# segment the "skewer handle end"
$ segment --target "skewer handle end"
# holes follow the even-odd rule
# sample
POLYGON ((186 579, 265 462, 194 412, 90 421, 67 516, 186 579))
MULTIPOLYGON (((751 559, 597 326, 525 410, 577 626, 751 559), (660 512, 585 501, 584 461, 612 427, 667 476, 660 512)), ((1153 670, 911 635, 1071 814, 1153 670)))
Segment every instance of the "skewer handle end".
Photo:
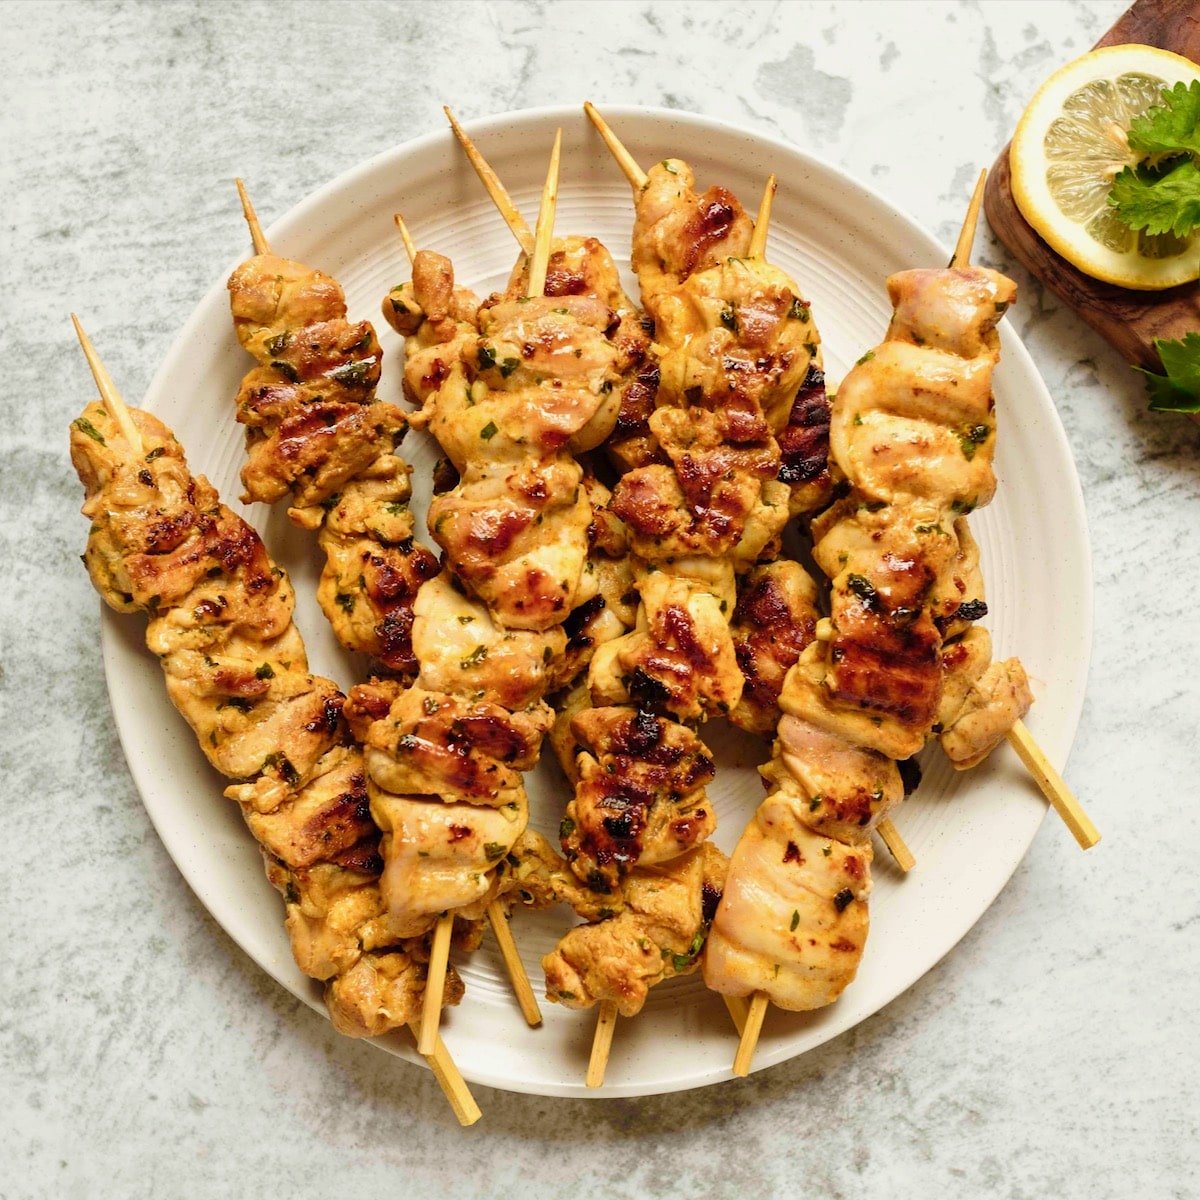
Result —
POLYGON ((1050 762, 1023 722, 1018 720, 1008 732, 1007 739, 1049 802, 1066 825, 1082 849, 1088 850, 1100 842, 1101 834, 1059 773, 1050 762))

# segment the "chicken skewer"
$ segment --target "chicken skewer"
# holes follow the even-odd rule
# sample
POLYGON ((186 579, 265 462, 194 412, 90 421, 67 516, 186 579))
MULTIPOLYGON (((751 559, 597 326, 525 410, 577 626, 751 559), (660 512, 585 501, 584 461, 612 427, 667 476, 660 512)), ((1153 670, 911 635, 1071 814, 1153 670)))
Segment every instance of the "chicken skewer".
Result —
MULTIPOLYGON (((590 911, 575 907, 590 923, 571 930, 544 960, 549 996, 576 1007, 599 1003, 599 1015, 587 1077, 589 1087, 601 1085, 618 1011, 631 1015, 640 1009, 649 988, 670 975, 694 970, 723 876, 725 857, 707 842, 699 846, 691 839, 705 835, 708 825, 700 823, 661 865, 634 866, 624 878, 594 880, 605 892, 589 901, 590 911)), ((688 729, 650 714, 622 708, 589 709, 586 689, 577 690, 555 728, 555 747, 567 776, 579 787, 583 770, 592 789, 601 783, 631 797, 643 794, 699 797, 678 815, 694 812, 705 822, 700 786, 712 761, 688 729), (582 754, 576 736, 597 755, 582 754)), ((554 253, 560 294, 607 295, 611 306, 624 315, 631 307, 617 284, 603 282, 616 273, 606 252, 592 239, 566 239, 554 253)), ((622 391, 621 411, 626 431, 612 455, 619 469, 639 463, 645 442, 638 429, 647 391, 652 401, 658 374, 639 370, 622 391)), ((455 133, 497 207, 521 244, 521 223, 502 183, 462 128, 451 120, 455 133)), ((572 864, 581 878, 592 875, 578 859, 572 864)), ((621 317, 635 337, 638 321, 621 317)), ((563 831, 573 829, 574 822, 568 814, 563 831)), ((631 370, 636 369, 641 357, 631 355, 631 370)), ((646 862, 659 863, 658 851, 646 862)), ((564 845, 569 846, 571 833, 564 833, 564 845)))
MULTIPOLYGON (((1018 719, 1007 729, 1006 739, 1082 849, 1092 848, 1101 840, 1100 833, 1061 775, 1048 759, 1022 720, 1018 719)), ((982 169, 949 266, 969 265, 978 218, 983 202, 986 171, 982 169)))
MULTIPOLYGON (((639 216, 635 239, 635 265, 647 299, 662 327, 657 337, 671 346, 663 368, 686 384, 694 379, 714 389, 731 387, 723 378, 726 347, 696 324, 696 315, 725 299, 720 322, 733 333, 734 344, 745 340, 760 358, 791 364, 778 379, 768 373, 758 382, 747 366, 742 387, 753 396, 756 385, 773 433, 788 441, 805 436, 791 424, 804 410, 798 399, 807 389, 808 379, 792 404, 799 370, 808 362, 808 374, 821 378, 816 331, 809 326, 809 306, 793 297, 787 320, 777 327, 769 356, 763 342, 776 317, 772 298, 793 296, 786 276, 766 266, 764 258, 774 187, 774 176, 765 191, 749 245, 739 242, 735 200, 720 188, 681 206, 680 199, 693 196, 690 172, 683 163, 668 159, 648 174, 642 170, 590 102, 584 108, 633 187, 639 216), (686 254, 676 250, 671 242, 677 237, 696 240, 686 254), (702 270, 708 260, 718 265, 702 270)), ((790 505, 792 513, 814 510, 828 500, 829 475, 814 477, 810 469, 800 472, 790 505)), ((903 871, 914 865, 912 855, 889 818, 875 827, 903 871)))
MULTIPOLYGON (((940 425, 963 421, 962 408, 991 414, 990 374, 999 352, 994 327, 1013 298, 1014 286, 1002 276, 970 267, 967 261, 978 207, 974 202, 950 268, 894 275, 888 286, 896 309, 886 342, 863 357, 841 387, 835 407, 831 440, 852 492, 814 523, 815 557, 833 581, 833 621, 788 675, 781 698, 780 742, 785 754, 797 720, 819 737, 835 727, 869 753, 908 756, 937 729, 955 767, 975 765, 1004 735, 1033 700, 1017 660, 993 667, 998 685, 977 681, 985 663, 967 668, 964 684, 936 622, 943 620, 948 638, 979 642, 971 623, 985 608, 964 602, 977 569, 963 512, 993 493, 990 452, 978 453, 991 434, 991 423, 973 425, 970 446, 963 442, 961 470, 940 455, 941 476, 906 461, 900 493, 887 490, 890 420, 907 447, 915 437, 903 420, 927 422, 931 457, 939 454, 940 425), (871 665, 872 643, 902 662, 901 673, 893 679, 871 665), (942 521, 955 512, 955 550, 947 560, 942 521), (956 736, 969 745, 969 756, 952 740, 965 715, 983 726, 956 736), (865 425, 869 456, 857 459, 853 429, 865 425), (905 408, 910 393, 949 408, 905 408), (863 723, 861 713, 873 707, 881 716, 863 723), (918 591, 907 582, 912 571, 921 572, 918 591), (813 686, 819 670, 826 673, 822 690, 813 686), (943 388, 926 386, 936 372, 943 388)), ((734 1074, 747 1074, 770 999, 789 1009, 808 1009, 830 1003, 852 979, 865 940, 869 858, 855 830, 822 829, 833 837, 823 849, 854 865, 845 888, 832 898, 836 915, 818 905, 831 871, 816 876, 806 859, 820 796, 806 807, 803 772, 774 776, 781 789, 765 800, 734 856, 727 890, 706 951, 705 972, 709 984, 729 991, 756 977, 763 981, 753 993, 734 1064, 734 1074), (769 894, 773 901, 796 898, 790 936, 753 928, 769 917, 759 898, 769 894), (766 851, 779 843, 779 828, 791 837, 780 868, 766 851), (775 949, 774 976, 763 975, 762 951, 770 943, 775 949)))
MULTIPOLYGON (((528 975, 520 958, 502 900, 497 897, 488 903, 486 913, 492 928, 523 1016, 531 1027, 541 1025, 542 1017, 528 975)), ((449 933, 453 925, 453 915, 448 915, 439 919, 431 957, 431 979, 444 978, 449 948, 449 933), (441 935, 440 945, 437 935, 441 935)), ((415 264, 417 257, 416 247, 400 214, 396 214, 394 219, 409 258, 410 266, 415 264)), ((440 1005, 430 1002, 433 1014, 440 1010, 440 1005)))
MULTIPOLYGON (((556 205, 561 144, 561 131, 556 135, 543 191, 533 253, 529 261, 529 278, 525 294, 527 298, 540 297, 544 286, 556 205)), ((449 930, 453 922, 453 915, 448 913, 439 919, 430 966, 431 979, 435 980, 445 972, 449 945, 449 930)), ((432 1004, 422 1026, 423 1034, 435 1023, 440 1009, 432 1004)), ((494 421, 490 426, 491 434, 489 441, 500 431, 494 421)), ((532 991, 526 980, 525 992, 532 1003, 532 991)), ((411 238, 405 237, 406 248, 411 245, 411 238)), ((398 221, 401 231, 405 233, 402 221, 398 221)), ((415 267, 417 256, 413 253, 412 258, 415 267)), ((454 564, 461 570, 461 561, 454 564)))
MULTIPOLYGON (((526 973, 515 946, 503 905, 497 897, 488 903, 487 914, 523 1015, 530 1026, 540 1024, 541 1016, 526 973)), ((452 914, 441 919, 435 928, 425 1005, 423 1054, 436 1038, 441 1004, 441 995, 454 918, 452 914)), ((392 499, 395 491, 386 491, 381 495, 374 494, 368 473, 364 475, 363 494, 358 507, 366 510, 365 525, 394 532, 387 527, 398 518, 395 510, 400 507, 407 508, 407 472, 404 473, 404 497, 399 501, 392 499)), ((272 252, 243 183, 239 178, 237 187, 256 255, 271 256, 272 252)), ((406 660, 415 661, 410 634, 406 638, 406 660)), ((393 538, 379 547, 382 555, 391 555, 393 538)), ((423 565, 429 553, 415 547, 412 557, 420 556, 423 565)), ((403 535, 411 533, 411 522, 398 531, 403 535)), ((422 565, 420 575, 427 576, 430 572, 422 565)), ((346 608, 345 599, 338 601, 341 608, 346 608)), ((352 478, 347 484, 352 487, 356 481, 352 478)), ((344 627, 334 626, 342 633, 344 627)), ((405 512, 403 519, 410 521, 405 512)))
MULTIPOLYGON (((146 639, 163 664, 170 698, 194 730, 207 759, 222 773, 244 781, 228 788, 261 846, 272 882, 285 893, 292 946, 302 971, 327 983, 326 998, 336 1028, 354 1036, 368 1036, 420 1020, 413 997, 423 984, 416 959, 424 939, 396 939, 380 916, 375 829, 360 804, 361 754, 345 737, 341 696, 331 682, 308 675, 303 644, 291 620, 293 596, 284 572, 273 566, 255 532, 222 504, 207 480, 190 475, 178 443, 161 421, 126 407, 75 315, 71 317, 102 398, 72 425, 72 458, 89 495, 84 511, 93 521, 85 563, 101 597, 120 612, 144 610, 152 616, 146 639)), ((427 1058, 462 1124, 478 1121, 480 1112, 440 1039, 427 1058)), ((452 1003, 462 994, 457 979, 452 1003)))

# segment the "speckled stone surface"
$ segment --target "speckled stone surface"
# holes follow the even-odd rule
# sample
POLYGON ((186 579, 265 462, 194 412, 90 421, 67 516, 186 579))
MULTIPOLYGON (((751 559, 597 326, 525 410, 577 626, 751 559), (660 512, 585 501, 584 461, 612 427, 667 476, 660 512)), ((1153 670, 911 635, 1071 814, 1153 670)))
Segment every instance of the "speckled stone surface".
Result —
POLYGON ((5 869, 1 870, 0 1197, 328 1195, 452 1198, 531 1195, 745 1197, 1181 1197, 1198 1195, 1198 840, 1192 811, 1200 769, 1197 732, 1200 425, 1146 412, 1141 384, 1098 338, 1031 282, 984 233, 979 257, 1014 272, 1024 295, 1015 319, 1060 406, 1084 484, 1096 562, 1096 636, 1088 703, 1067 775, 1106 835, 1085 857, 1052 819, 999 901, 948 959, 881 1014, 814 1053, 738 1084, 644 1101, 562 1102, 478 1089, 485 1121, 460 1132, 427 1073, 337 1036, 248 961, 199 906, 158 842, 129 779, 115 735, 98 654, 97 601, 76 558, 85 538, 64 428, 92 392, 65 314, 77 307, 127 395, 136 398, 204 288, 245 241, 227 192, 234 173, 252 177, 260 211, 279 214, 333 175, 393 143, 440 126, 443 101, 465 117, 586 97, 692 108, 778 134, 851 170, 943 237, 953 238, 974 172, 992 160, 1036 86, 1059 63, 1086 49, 1119 12, 1121 3, 653 4, 0 4, 5 64, 0 105, 0 351, 6 383, 1 446, 5 869))

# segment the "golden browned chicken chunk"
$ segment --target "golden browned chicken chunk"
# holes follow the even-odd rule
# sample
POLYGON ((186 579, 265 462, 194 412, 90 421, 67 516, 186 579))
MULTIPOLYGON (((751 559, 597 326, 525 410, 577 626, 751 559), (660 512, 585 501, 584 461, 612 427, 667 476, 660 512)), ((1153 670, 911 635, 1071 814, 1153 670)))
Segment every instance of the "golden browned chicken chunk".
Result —
POLYGON ((780 560, 752 569, 741 582, 731 629, 738 663, 746 682, 740 699, 729 715, 734 724, 751 732, 771 734, 781 718, 778 701, 785 676, 814 637, 819 616, 817 587, 809 575, 794 561, 780 560))
POLYGON ((724 881, 727 859, 715 846, 705 843, 661 866, 640 868, 625 879, 620 891, 621 911, 595 923, 578 926, 563 936, 555 950, 543 958, 548 998, 578 1010, 611 1000, 623 1016, 635 1016, 644 1005, 649 989, 668 977, 695 971, 724 881))
POLYGON ((871 849, 868 842, 852 845, 818 835, 799 820, 793 805, 774 793, 762 803, 737 845, 704 953, 704 980, 711 989, 734 996, 762 992, 778 1007, 802 1012, 832 1003, 854 978, 867 936, 871 849))
POLYGON ((561 831, 563 848, 576 874, 598 890, 612 889, 634 865, 665 862, 680 855, 707 837, 715 827, 715 816, 704 789, 716 774, 712 757, 693 732, 676 722, 628 707, 583 708, 571 721, 571 734, 578 749, 573 774, 577 782, 576 794, 568 805, 561 831))

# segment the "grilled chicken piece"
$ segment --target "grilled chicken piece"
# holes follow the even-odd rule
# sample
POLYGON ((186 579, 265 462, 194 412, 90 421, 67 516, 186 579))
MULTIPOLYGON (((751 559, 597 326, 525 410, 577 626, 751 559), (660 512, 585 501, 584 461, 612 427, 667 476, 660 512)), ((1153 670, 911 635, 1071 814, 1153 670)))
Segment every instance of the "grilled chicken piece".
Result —
POLYGON ((752 569, 741 583, 731 629, 738 665, 746 681, 741 698, 730 714, 731 722, 752 733, 771 734, 780 721, 778 701, 786 674, 813 639, 819 614, 817 587, 809 575, 794 561, 782 560, 752 569))
MULTIPOLYGON (((245 821, 265 852, 291 867, 308 867, 353 847, 365 839, 377 836, 377 829, 370 815, 362 757, 358 750, 339 745, 327 752, 316 764, 311 778, 300 794, 288 793, 279 805, 264 812, 249 804, 244 809, 245 821)), ((227 789, 226 794, 237 800, 238 787, 227 789)))
POLYGON ((517 462, 561 452, 578 453, 598 446, 613 429, 619 406, 616 350, 605 334, 611 312, 593 297, 541 298, 520 301, 494 297, 479 309, 480 330, 475 342, 463 347, 459 356, 467 371, 460 379, 450 370, 426 396, 419 424, 429 428, 460 472, 483 456, 495 461, 517 462))
MULTIPOLYGON (((144 610, 152 616, 146 639, 164 667, 169 695, 195 732, 203 752, 220 772, 237 780, 225 793, 238 802, 264 853, 269 878, 285 898, 288 932, 298 966, 314 978, 328 981, 327 1002, 338 1029, 355 1036, 373 1035, 404 1024, 416 1016, 423 999, 425 942, 400 938, 381 917, 379 832, 367 811, 362 754, 346 737, 342 695, 331 682, 308 674, 304 645, 291 620, 294 598, 285 574, 272 563, 255 531, 225 507, 206 479, 190 475, 179 443, 160 421, 135 409, 131 414, 143 444, 136 453, 102 406, 93 402, 72 426, 71 455, 87 495, 84 510, 92 522, 86 563, 99 593, 119 611, 144 610)), ((456 1003, 462 983, 451 972, 445 999, 456 1003)))
MULTIPOLYGON (((589 296, 601 302, 609 312, 605 333, 615 352, 613 367, 620 380, 616 390, 619 412, 610 437, 604 443, 605 451, 621 471, 657 460, 657 447, 646 423, 655 406, 659 378, 657 365, 648 356, 653 323, 646 319, 623 290, 616 264, 603 244, 591 237, 569 237, 555 240, 548 263, 544 294, 548 299, 589 296)), ((528 276, 528 257, 521 257, 514 268, 504 295, 511 302, 526 295, 528 276)))
POLYGON ((992 465, 995 425, 991 377, 999 353, 995 327, 1017 292, 1014 282, 982 267, 939 271, 921 270, 904 272, 889 278, 888 287, 895 311, 886 341, 850 371, 839 390, 831 425, 831 448, 842 470, 865 499, 893 503, 906 499, 931 500, 944 509, 965 513, 990 501, 996 485, 992 465))
POLYGON ((567 638, 565 651, 550 660, 551 690, 556 691, 569 687, 587 668, 599 647, 627 633, 636 620, 638 598, 633 567, 630 557, 628 532, 624 524, 611 509, 611 493, 585 464, 583 484, 592 512, 592 521, 588 530, 588 557, 584 571, 592 577, 597 592, 568 615, 563 628, 567 638))
POLYGON ((654 464, 628 472, 615 488, 613 509, 629 528, 634 553, 648 561, 661 562, 680 557, 705 556, 725 559, 743 569, 753 563, 779 534, 788 517, 788 489, 774 481, 732 478, 721 487, 720 499, 726 510, 723 514, 708 510, 699 518, 689 509, 684 491, 674 470, 666 465, 654 464))
POLYGON ((709 751, 687 727, 650 713, 627 707, 582 708, 573 718, 569 729, 578 749, 572 776, 578 783, 561 827, 562 846, 574 872, 596 890, 613 889, 633 866, 661 863, 675 858, 710 835, 716 819, 704 789, 716 773, 709 751))
POLYGON ((262 364, 245 379, 238 397, 238 420, 248 428, 248 461, 242 472, 246 500, 275 501, 293 490, 299 505, 320 503, 375 460, 380 440, 398 440, 406 427, 404 415, 393 406, 374 402, 374 390, 380 374, 381 352, 371 324, 347 322, 344 294, 335 280, 303 265, 270 254, 255 256, 236 269, 229 281, 233 319, 239 342, 262 364))
POLYGON ((792 716, 781 717, 772 760, 759 769, 764 778, 781 796, 790 801, 803 823, 816 834, 850 844, 859 843, 904 800, 905 789, 897 761, 856 745, 792 716))
POLYGON ((319 530, 318 540, 327 557, 317 592, 319 602, 340 643, 370 656, 384 670, 411 679, 418 667, 412 641, 415 603, 422 585, 436 575, 439 566, 433 554, 413 541, 413 521, 409 508, 409 466, 395 455, 381 455, 375 462, 368 477, 356 478, 322 508, 289 511, 294 521, 319 530))
POLYGON ((744 682, 737 661, 726 614, 733 611, 732 571, 722 581, 719 593, 707 579, 700 581, 687 572, 689 564, 683 562, 670 568, 640 572, 636 580, 641 600, 635 631, 602 646, 593 659, 588 678, 594 701, 603 704, 633 704, 670 714, 685 721, 729 712, 739 701, 744 682))
POLYGON ((794 399, 786 426, 777 435, 781 463, 777 478, 791 489, 790 510, 792 515, 818 512, 828 504, 833 491, 833 473, 831 469, 829 440, 830 418, 830 402, 826 393, 824 372, 818 361, 814 359, 794 399))
POLYGON ((370 777, 381 789, 397 794, 435 796, 449 802, 463 802, 499 808, 512 801, 521 784, 521 773, 535 764, 542 737, 553 721, 551 710, 543 703, 527 711, 511 712, 497 705, 413 687, 399 694, 386 717, 370 726, 365 741, 365 762, 370 777))
POLYGON ((707 987, 725 994, 746 996, 760 990, 778 1007, 801 1012, 831 1004, 854 978, 867 936, 872 851, 869 842, 851 845, 818 835, 799 819, 790 801, 775 793, 765 798, 740 840, 730 863, 724 890, 704 951, 704 976, 707 987))
POLYGON ((715 186, 697 195, 693 169, 681 159, 667 159, 650 168, 647 184, 637 200, 631 259, 648 311, 658 320, 655 302, 660 295, 671 292, 693 274, 721 264, 730 258, 745 258, 753 232, 753 223, 736 198, 726 188, 715 186))
POLYGON ((645 301, 656 317, 656 342, 667 348, 660 358, 660 403, 693 404, 688 395, 698 388, 702 406, 763 414, 772 433, 779 433, 788 421, 795 396, 813 364, 820 368, 819 338, 808 303, 800 297, 795 283, 785 272, 761 259, 729 258, 720 264, 692 274, 676 288, 645 301))
POLYGON ((951 722, 939 734, 939 742, 955 769, 962 770, 977 766, 1002 741, 1013 726, 1026 715, 1034 700, 1025 670, 1015 657, 1001 662, 993 662, 971 687, 961 708, 951 722))
POLYGON ((501 876, 499 896, 509 906, 516 904, 529 908, 540 908, 555 904, 564 904, 572 908, 577 915, 589 921, 605 920, 615 915, 625 905, 621 896, 589 888, 574 875, 564 858, 555 851, 544 837, 532 830, 526 830, 516 841, 499 869, 501 876))
POLYGON ((724 881, 727 859, 715 846, 707 842, 661 866, 640 868, 626 879, 621 889, 622 910, 610 918, 572 928, 560 941, 554 951, 543 958, 547 999, 581 1010, 602 1001, 613 1001, 623 1017, 636 1015, 644 1005, 649 989, 666 978, 695 971, 724 881))
POLYGON ((507 629, 497 623, 484 605, 466 595, 448 572, 444 572, 423 586, 414 606, 413 648, 420 665, 422 686, 454 696, 479 695, 481 700, 515 712, 536 704, 557 681, 557 664, 565 650, 568 635, 560 626, 541 631, 507 629))
POLYGON ((452 263, 447 257, 428 250, 419 250, 413 262, 411 280, 393 288, 383 302, 382 311, 386 321, 403 337, 416 339, 406 346, 406 363, 424 349, 437 346, 445 347, 459 339, 473 340, 477 331, 479 298, 468 289, 456 286, 452 263))
POLYGON ((401 938, 426 932, 442 912, 454 911, 460 917, 481 919, 499 884, 493 872, 528 824, 528 802, 522 786, 509 793, 505 804, 495 807, 463 803, 433 803, 428 796, 398 795, 386 791, 368 774, 368 789, 373 817, 383 832, 381 849, 385 864, 380 886, 391 930, 401 938))
POLYGON ((427 515, 434 538, 446 551, 447 561, 457 578, 487 605, 500 624, 515 629, 545 630, 562 623, 569 612, 595 594, 595 583, 585 572, 591 511, 582 484, 582 470, 573 460, 564 458, 542 463, 527 462, 514 465, 486 462, 470 464, 456 488, 433 498, 427 515))

